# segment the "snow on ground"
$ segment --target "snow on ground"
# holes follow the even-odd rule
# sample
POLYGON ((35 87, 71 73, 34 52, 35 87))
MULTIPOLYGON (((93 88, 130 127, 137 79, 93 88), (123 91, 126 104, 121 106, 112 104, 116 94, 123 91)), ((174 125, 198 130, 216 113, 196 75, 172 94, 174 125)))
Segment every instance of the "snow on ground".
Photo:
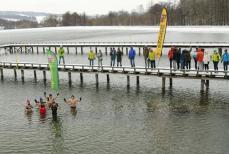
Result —
MULTIPOLYGON (((59 27, 41 28, 24 29, 8 30, 4 30, 8 32, 11 31, 26 31, 24 32, 31 31, 51 31, 62 30, 66 31, 71 30, 90 31, 108 31, 112 30, 117 31, 141 31, 158 32, 159 30, 159 26, 74 26, 70 27, 59 27)), ((179 32, 198 33, 229 33, 229 26, 168 26, 167 31, 168 32, 179 32)), ((37 16, 37 21, 40 22, 46 16, 37 16)))

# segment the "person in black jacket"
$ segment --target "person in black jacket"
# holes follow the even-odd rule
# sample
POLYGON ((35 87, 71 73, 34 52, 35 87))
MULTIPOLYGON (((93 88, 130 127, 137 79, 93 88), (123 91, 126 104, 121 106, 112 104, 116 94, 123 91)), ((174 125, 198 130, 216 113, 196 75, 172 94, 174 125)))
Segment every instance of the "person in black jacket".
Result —
POLYGON ((174 49, 173 58, 173 66, 175 70, 180 68, 180 62, 181 50, 180 52, 181 49, 174 48, 176 49, 174 49))
POLYGON ((123 53, 120 49, 119 47, 116 54, 117 58, 117 67, 120 65, 122 68, 122 57, 123 53))

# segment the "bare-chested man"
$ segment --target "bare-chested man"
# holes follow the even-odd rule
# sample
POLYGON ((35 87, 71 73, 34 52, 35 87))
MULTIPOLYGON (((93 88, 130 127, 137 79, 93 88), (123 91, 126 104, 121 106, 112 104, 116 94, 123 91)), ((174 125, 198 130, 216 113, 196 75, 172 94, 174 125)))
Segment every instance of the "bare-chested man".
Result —
POLYGON ((69 100, 64 99, 65 102, 69 104, 71 108, 76 108, 79 102, 80 100, 81 102, 81 97, 79 101, 73 94, 69 100))
POLYGON ((55 100, 57 97, 58 95, 59 97, 59 93, 58 92, 56 97, 51 96, 53 95, 51 94, 50 93, 48 97, 46 96, 46 92, 44 92, 44 95, 47 101, 47 104, 50 109, 52 105, 52 104, 55 100))

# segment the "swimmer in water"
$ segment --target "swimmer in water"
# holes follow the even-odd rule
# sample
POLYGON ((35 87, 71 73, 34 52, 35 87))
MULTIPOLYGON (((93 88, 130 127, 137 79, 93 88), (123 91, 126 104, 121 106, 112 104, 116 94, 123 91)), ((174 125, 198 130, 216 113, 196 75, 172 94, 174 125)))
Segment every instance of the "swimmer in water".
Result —
POLYGON ((57 115, 57 110, 59 106, 58 107, 58 102, 57 104, 54 100, 54 103, 53 101, 51 105, 52 115, 55 116, 57 115))
POLYGON ((53 95, 51 94, 50 93, 48 97, 46 96, 46 92, 44 92, 44 95, 47 101, 47 104, 50 109, 51 107, 53 102, 55 102, 55 100, 57 97, 58 95, 59 97, 59 93, 58 92, 56 97, 51 96, 53 95))
POLYGON ((28 113, 32 113, 33 112, 32 108, 34 107, 31 105, 29 100, 27 100, 26 103, 27 103, 25 107, 25 112, 28 113))
POLYGON ((78 103, 81 101, 81 96, 79 101, 73 94, 70 99, 67 100, 64 98, 65 103, 69 104, 71 108, 77 108, 78 103))
POLYGON ((39 111, 41 115, 45 115, 46 113, 46 108, 44 104, 45 103, 41 103, 40 108, 39 106, 39 111))

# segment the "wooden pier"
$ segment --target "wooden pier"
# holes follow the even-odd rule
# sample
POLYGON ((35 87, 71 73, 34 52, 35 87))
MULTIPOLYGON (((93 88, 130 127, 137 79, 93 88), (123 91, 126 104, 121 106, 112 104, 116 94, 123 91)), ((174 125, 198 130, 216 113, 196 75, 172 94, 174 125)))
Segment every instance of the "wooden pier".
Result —
MULTIPOLYGON (((229 80, 229 71, 218 71, 210 70, 206 71, 190 70, 174 70, 172 69, 159 67, 154 69, 142 67, 113 67, 105 65, 101 67, 97 66, 93 66, 73 64, 71 65, 59 65, 58 68, 60 72, 64 72, 68 73, 69 86, 72 84, 72 73, 80 73, 80 82, 83 82, 83 73, 95 73, 95 82, 97 86, 99 83, 99 74, 106 74, 107 78, 107 83, 110 83, 110 74, 122 74, 127 76, 127 87, 131 86, 130 85, 130 75, 136 76, 136 85, 139 86, 140 82, 140 76, 154 76, 162 78, 162 89, 165 89, 166 85, 166 78, 169 82, 169 86, 173 86, 173 79, 179 78, 184 79, 195 79, 200 80, 201 85, 200 90, 204 92, 204 87, 209 88, 209 80, 229 80)), ((4 69, 9 69, 13 70, 14 77, 17 79, 17 70, 21 70, 21 78, 24 83, 25 78, 24 73, 25 70, 34 70, 34 81, 37 81, 37 71, 43 72, 43 79, 45 83, 47 79, 46 76, 46 71, 49 71, 49 67, 47 63, 40 64, 38 63, 20 63, 4 62, 0 62, 0 71, 1 79, 4 80, 4 69)))
MULTIPOLYGON (((0 46, 1 49, 5 49, 5 52, 14 53, 37 53, 37 54, 46 52, 46 48, 50 48, 52 50, 57 53, 59 47, 62 46, 65 48, 66 54, 73 53, 78 54, 78 53, 82 54, 89 51, 88 47, 89 48, 93 48, 93 50, 97 53, 98 49, 102 49, 103 52, 107 55, 111 48, 115 47, 115 48, 119 47, 123 53, 129 54, 128 53, 130 47, 134 47, 138 53, 138 55, 141 55, 143 51, 143 48, 146 46, 154 48, 157 46, 157 42, 79 42, 75 43, 57 42, 46 42, 42 43, 12 43, 1 45, 0 46)), ((218 43, 210 42, 167 42, 164 44, 164 48, 169 48, 173 46, 175 46, 179 48, 191 48, 189 47, 196 48, 198 47, 203 48, 229 48, 229 42, 222 42, 218 43)))

